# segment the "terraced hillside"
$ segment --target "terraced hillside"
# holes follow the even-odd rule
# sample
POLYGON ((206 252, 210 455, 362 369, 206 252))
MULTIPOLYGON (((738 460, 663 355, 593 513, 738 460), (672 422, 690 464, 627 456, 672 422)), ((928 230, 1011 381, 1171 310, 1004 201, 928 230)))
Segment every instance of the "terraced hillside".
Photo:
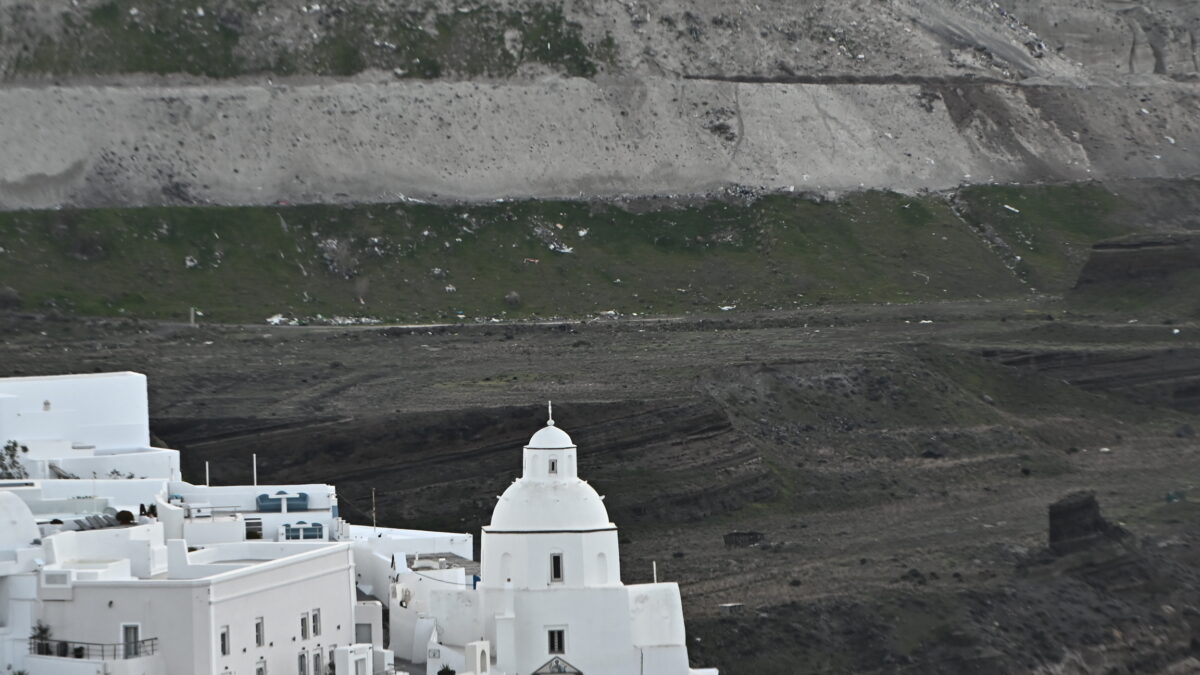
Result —
POLYGON ((736 185, 772 191, 943 190, 973 184, 1195 177, 1198 13, 1193 3, 1170 0, 1113 5, 1100 1, 1001 4, 979 0, 818 2, 678 0, 666 3, 521 1, 476 3, 343 1, 313 4, 111 0, 2 0, 0 27, 0 140, 8 160, 0 166, 0 209, 186 204, 387 203, 412 198, 434 202, 537 198, 572 199, 629 195, 702 194, 736 185))
POLYGON ((729 673, 920 672, 1086 672, 1099 666, 1135 673, 1186 672, 1194 660, 1197 532, 1195 410, 1174 394, 1195 384, 1195 370, 1177 356, 1197 352, 1196 321, 1132 323, 1074 318, 1053 302, 1024 300, 814 308, 672 321, 614 321, 442 327, 188 326, 127 319, 80 319, 31 314, 0 317, 0 363, 6 375, 136 368, 150 375, 153 431, 183 452, 185 476, 202 476, 207 461, 215 484, 248 481, 255 452, 261 480, 329 480, 337 484, 346 513, 369 519, 373 491, 380 523, 477 531, 519 465, 520 446, 544 419, 544 399, 553 398, 555 417, 580 445, 580 472, 601 492, 622 533, 622 571, 627 583, 648 580, 655 562, 660 578, 681 583, 693 657, 729 673), (1107 516, 1136 535, 1128 544, 1058 558, 1046 552, 1046 505, 1079 488, 1096 491, 1107 516), (759 532, 753 546, 726 545, 730 532, 759 532), (1122 362, 1158 363, 1152 382, 1122 362), (720 610, 722 603, 742 603, 742 613, 720 610))

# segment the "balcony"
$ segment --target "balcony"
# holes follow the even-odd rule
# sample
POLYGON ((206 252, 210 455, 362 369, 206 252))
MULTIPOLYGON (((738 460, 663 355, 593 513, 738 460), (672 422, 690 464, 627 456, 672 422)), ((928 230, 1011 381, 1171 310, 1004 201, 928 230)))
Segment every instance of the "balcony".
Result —
POLYGON ((158 650, 157 637, 128 643, 91 643, 49 639, 30 639, 29 641, 29 654, 33 655, 88 660, 123 660, 154 656, 158 650))

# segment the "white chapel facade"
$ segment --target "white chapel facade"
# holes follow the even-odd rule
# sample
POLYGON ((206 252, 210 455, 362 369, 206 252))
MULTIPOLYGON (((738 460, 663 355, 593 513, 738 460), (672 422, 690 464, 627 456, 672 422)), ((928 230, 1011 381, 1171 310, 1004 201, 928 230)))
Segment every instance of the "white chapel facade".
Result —
POLYGON ((490 523, 482 529, 480 581, 478 587, 432 591, 428 611, 438 619, 428 642, 426 673, 436 673, 444 664, 471 673, 491 672, 519 675, 550 673, 689 675, 715 675, 715 669, 689 669, 679 588, 675 583, 625 585, 621 582, 617 528, 609 519, 602 497, 577 474, 577 448, 571 438, 550 419, 524 446, 522 475, 499 498, 490 523))

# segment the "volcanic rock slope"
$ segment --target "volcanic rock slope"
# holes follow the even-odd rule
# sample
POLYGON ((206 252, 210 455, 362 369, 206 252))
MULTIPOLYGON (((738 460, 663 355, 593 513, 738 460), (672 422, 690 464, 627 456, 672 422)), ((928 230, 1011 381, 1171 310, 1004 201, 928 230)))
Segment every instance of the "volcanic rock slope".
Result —
POLYGON ((1200 630, 1197 408, 1196 323, 1171 326, 1071 318, 1052 305, 959 302, 920 306, 829 308, 791 313, 670 321, 416 327, 186 326, 125 320, 85 320, 15 315, 0 316, 0 366, 6 375, 136 369, 150 376, 152 431, 183 454, 185 477, 210 475, 217 485, 251 480, 251 453, 257 453, 259 479, 270 481, 326 480, 338 485, 342 511, 361 522, 377 512, 380 523, 476 532, 520 466, 520 447, 545 419, 544 397, 554 398, 554 416, 580 445, 580 473, 599 490, 622 533, 622 576, 629 584, 649 580, 654 562, 661 579, 680 582, 694 661, 732 673, 994 673, 1195 673, 1200 630), (1094 491, 1105 517, 1134 535, 1053 555, 1047 551, 1047 505, 1078 489, 1094 491))
POLYGON ((813 192, 942 189, 968 183, 1192 176, 1200 134, 1196 81, 1198 8, 1189 2, 895 0, 827 2, 673 0, 666 2, 340 2, 301 4, 271 0, 252 3, 113 0, 0 1, 1 128, 0 208, 183 203, 365 202, 698 193, 735 185, 813 192))

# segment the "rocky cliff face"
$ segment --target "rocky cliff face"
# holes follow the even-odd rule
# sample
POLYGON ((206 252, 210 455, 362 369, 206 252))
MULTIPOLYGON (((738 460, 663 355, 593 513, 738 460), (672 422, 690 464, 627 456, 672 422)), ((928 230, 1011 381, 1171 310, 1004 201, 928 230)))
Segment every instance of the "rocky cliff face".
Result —
POLYGON ((413 198, 443 200, 701 193, 737 185, 786 191, 841 192, 863 189, 942 190, 961 184, 1193 176, 1198 142, 1195 29, 1200 12, 1193 4, 1166 0, 1116 7, 1100 2, 820 2, 673 0, 669 2, 331 3, 138 2, 131 0, 33 3, 1 0, 0 107, 7 121, 0 133, 9 160, 0 170, 0 208, 179 203, 374 202, 413 198))

